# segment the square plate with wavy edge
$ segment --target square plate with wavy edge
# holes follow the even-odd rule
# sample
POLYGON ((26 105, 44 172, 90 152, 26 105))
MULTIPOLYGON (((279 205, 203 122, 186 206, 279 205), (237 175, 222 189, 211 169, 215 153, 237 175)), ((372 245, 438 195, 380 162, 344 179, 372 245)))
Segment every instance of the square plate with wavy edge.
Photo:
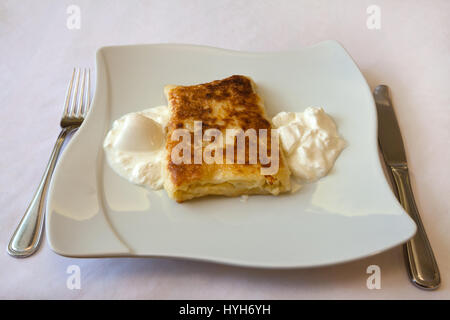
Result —
POLYGON ((327 41, 297 51, 262 53, 240 52, 200 46, 168 44, 105 47, 98 50, 96 58, 97 68, 96 88, 91 111, 59 160, 49 191, 46 222, 48 241, 55 252, 65 256, 80 257, 140 256, 186 258, 252 267, 285 268, 323 266, 369 256, 401 244, 414 235, 416 226, 396 200, 384 176, 377 150, 376 111, 370 89, 358 68, 344 49, 336 41, 327 41), (255 81, 270 117, 281 111, 301 111, 310 106, 322 106, 335 120, 347 144, 329 175, 293 194, 275 196, 251 196, 245 203, 238 198, 208 197, 179 204, 168 198, 164 191, 151 192, 134 185, 116 175, 105 162, 102 142, 113 121, 126 113, 164 104, 163 86, 168 83, 183 85, 202 83, 227 77, 234 74, 248 75, 255 81))

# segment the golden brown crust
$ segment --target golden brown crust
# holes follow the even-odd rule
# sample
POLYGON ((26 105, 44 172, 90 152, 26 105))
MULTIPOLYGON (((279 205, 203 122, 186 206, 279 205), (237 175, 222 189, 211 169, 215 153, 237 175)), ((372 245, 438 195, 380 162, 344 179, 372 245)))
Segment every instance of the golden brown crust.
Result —
POLYGON ((270 128, 270 124, 264 116, 264 110, 260 107, 261 100, 254 90, 252 82, 248 77, 235 75, 222 80, 217 80, 209 83, 191 86, 182 86, 172 87, 168 93, 168 97, 173 119, 179 120, 179 122, 173 121, 168 126, 176 126, 184 121, 201 120, 203 122, 204 129, 211 128, 223 129, 233 127, 241 128, 245 130, 249 128, 270 128), (218 103, 221 105, 221 115, 214 112, 215 107, 218 103))
MULTIPOLYGON (((191 152, 191 164, 174 164, 170 157, 173 147, 179 143, 170 139, 174 130, 181 128, 188 129, 193 137, 194 121, 202 121, 203 131, 210 128, 219 129, 225 137, 225 130, 233 128, 248 129, 255 129, 257 134, 259 129, 271 129, 271 125, 266 117, 262 99, 257 95, 253 81, 247 77, 239 75, 234 75, 222 80, 218 80, 208 83, 190 86, 166 86, 165 91, 171 115, 167 128, 166 151, 167 156, 165 168, 173 188, 187 190, 188 186, 200 181, 207 182, 213 180, 220 170, 220 175, 229 176, 261 176, 260 171, 261 165, 259 161, 255 164, 248 164, 248 146, 246 142, 246 164, 193 164, 194 153, 192 145, 191 152)), ((263 176, 266 184, 272 185, 277 182, 277 175, 272 176, 263 176)), ((289 172, 285 165, 282 155, 280 155, 280 169, 289 176, 289 172)), ((270 156, 270 134, 269 132, 267 147, 270 156)))

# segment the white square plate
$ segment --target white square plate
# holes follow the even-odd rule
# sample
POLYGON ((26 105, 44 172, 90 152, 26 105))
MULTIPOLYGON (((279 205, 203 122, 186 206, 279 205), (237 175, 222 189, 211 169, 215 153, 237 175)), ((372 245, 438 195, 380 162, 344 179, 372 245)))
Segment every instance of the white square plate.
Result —
POLYGON ((49 192, 46 226, 50 246, 58 254, 75 257, 135 256, 189 258, 244 266, 281 268, 322 266, 368 256, 398 245, 408 240, 416 231, 415 225, 396 200, 384 176, 377 151, 376 112, 371 92, 364 78, 351 58, 339 44, 333 41, 327 41, 298 51, 267 53, 238 52, 208 47, 170 44, 105 47, 97 52, 97 84, 91 112, 65 151, 57 165, 49 192), (152 192, 131 184, 114 173, 106 163, 102 147, 102 142, 113 121, 126 113, 164 104, 163 88, 165 84, 197 84, 227 77, 234 74, 248 75, 255 80, 270 117, 281 111, 301 111, 310 106, 321 106, 334 117, 340 133, 348 143, 329 175, 295 193, 278 196, 252 196, 244 203, 239 198, 209 197, 180 204, 169 199, 164 191, 152 192))

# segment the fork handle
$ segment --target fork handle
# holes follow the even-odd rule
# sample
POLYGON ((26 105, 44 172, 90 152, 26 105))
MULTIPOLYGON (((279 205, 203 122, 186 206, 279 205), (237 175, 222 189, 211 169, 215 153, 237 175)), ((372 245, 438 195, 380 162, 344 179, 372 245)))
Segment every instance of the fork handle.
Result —
POLYGON ((50 180, 53 172, 64 141, 67 137, 69 133, 73 131, 77 127, 64 127, 61 131, 57 139, 47 166, 38 188, 33 198, 19 224, 11 238, 7 250, 12 257, 26 257, 32 255, 38 249, 40 242, 43 226, 45 206, 45 198, 50 180))
POLYGON ((394 166, 390 168, 393 176, 395 185, 397 189, 399 201, 417 225, 417 233, 413 238, 404 245, 405 254, 407 267, 410 278, 415 285, 423 289, 433 290, 439 287, 440 283, 440 272, 430 244, 428 239, 415 202, 410 182, 408 170, 406 166, 394 166))

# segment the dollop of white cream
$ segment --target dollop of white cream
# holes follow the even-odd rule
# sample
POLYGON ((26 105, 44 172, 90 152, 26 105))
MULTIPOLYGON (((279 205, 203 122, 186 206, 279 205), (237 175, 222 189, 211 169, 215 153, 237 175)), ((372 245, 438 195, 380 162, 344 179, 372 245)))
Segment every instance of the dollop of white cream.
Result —
POLYGON ((103 146, 108 163, 115 172, 132 183, 147 187, 153 190, 161 189, 163 185, 162 162, 164 154, 164 143, 166 126, 169 119, 169 109, 165 106, 159 106, 141 111, 127 114, 114 121, 111 129, 106 136, 103 146))
POLYGON ((339 136, 336 126, 331 116, 327 115, 322 108, 309 107, 303 112, 279 112, 272 120, 274 127, 278 129, 281 145, 287 158, 287 162, 290 169, 294 176, 298 178, 303 182, 310 182, 318 179, 326 175, 333 166, 340 153, 347 143, 339 136))
POLYGON ((137 113, 126 115, 124 124, 118 135, 114 143, 114 148, 124 151, 139 152, 145 152, 158 150, 164 140, 163 130, 160 124, 151 118, 145 116, 137 113))

